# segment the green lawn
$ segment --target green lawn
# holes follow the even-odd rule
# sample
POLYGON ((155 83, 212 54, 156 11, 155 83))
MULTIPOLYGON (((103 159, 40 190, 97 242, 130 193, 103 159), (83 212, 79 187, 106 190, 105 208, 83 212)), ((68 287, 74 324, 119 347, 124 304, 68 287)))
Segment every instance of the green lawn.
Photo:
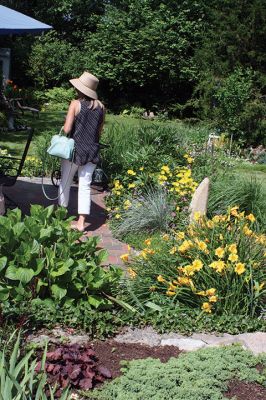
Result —
MULTIPOLYGON (((35 143, 37 138, 45 131, 51 131, 55 133, 55 134, 59 132, 60 128, 64 123, 64 119, 67 112, 55 111, 53 112, 40 112, 39 118, 35 118, 30 114, 24 116, 19 119, 18 124, 30 126, 34 129, 34 136, 28 154, 31 155, 35 155, 35 143)), ((27 132, 23 131, 17 132, 0 132, 0 148, 6 148, 10 154, 14 156, 20 155, 23 151, 27 137, 27 132)), ((128 117, 124 117, 112 115, 107 115, 106 120, 106 124, 115 122, 120 123, 125 123, 128 125, 135 125, 139 123, 137 119, 128 117)), ((152 123, 149 121, 144 121, 144 123, 152 123)))
POLYGON ((266 165, 264 164, 253 164, 246 162, 242 162, 234 168, 234 173, 239 175, 241 177, 239 178, 251 179, 249 178, 255 179, 259 182, 260 182, 266 194, 266 165))
MULTIPOLYGON (((34 128, 34 135, 32 143, 29 150, 29 155, 35 155, 35 143, 37 138, 45 131, 49 131, 54 132, 54 134, 58 133, 64 122, 66 111, 54 111, 52 112, 47 111, 39 113, 39 118, 35 118, 30 114, 25 115, 24 117, 20 117, 18 121, 18 125, 26 125, 34 128)), ((189 127, 183 123, 178 121, 168 121, 164 122, 147 120, 135 118, 128 116, 115 115, 111 114, 107 114, 106 119, 106 126, 116 123, 120 125, 125 125, 125 127, 129 127, 141 125, 156 124, 162 124, 167 127, 176 126, 183 130, 185 128, 185 134, 190 136, 194 134, 194 127, 189 127)), ((0 132, 0 148, 6 148, 10 154, 14 156, 21 154, 24 148, 27 137, 27 133, 22 131, 18 132, 0 132)), ((206 127, 197 128, 201 135, 207 132, 206 127)))

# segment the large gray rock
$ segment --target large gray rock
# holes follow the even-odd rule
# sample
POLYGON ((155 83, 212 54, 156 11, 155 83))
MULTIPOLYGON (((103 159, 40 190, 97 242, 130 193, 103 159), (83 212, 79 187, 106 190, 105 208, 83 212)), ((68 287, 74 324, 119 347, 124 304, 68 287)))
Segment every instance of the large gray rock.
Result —
POLYGON ((237 343, 241 344, 243 348, 247 348, 247 347, 243 341, 237 336, 239 335, 233 335, 227 334, 219 335, 200 333, 194 333, 192 336, 193 339, 201 340, 205 343, 207 347, 214 347, 231 345, 237 343))
POLYGON ((142 329, 137 328, 133 329, 129 328, 123 333, 119 335, 116 336, 114 340, 118 342, 127 343, 138 343, 150 346, 155 346, 160 345, 161 338, 159 334, 151 327, 146 327, 142 329))
POLYGON ((164 346, 168 345, 171 346, 175 346, 179 348, 181 350, 188 351, 192 351, 197 350, 206 346, 206 345, 202 340, 198 340, 189 338, 184 338, 178 339, 171 338, 169 339, 162 339, 161 341, 161 345, 164 346))
POLYGON ((237 335, 240 341, 244 343, 247 349, 249 349, 252 353, 256 355, 262 353, 266 353, 266 332, 256 332, 252 333, 246 333, 237 335))
POLYGON ((209 189, 209 185, 210 183, 209 178, 205 178, 199 185, 194 193, 189 207, 190 215, 190 222, 194 221, 195 217, 195 213, 200 213, 201 215, 205 215, 207 211, 207 206, 209 189))

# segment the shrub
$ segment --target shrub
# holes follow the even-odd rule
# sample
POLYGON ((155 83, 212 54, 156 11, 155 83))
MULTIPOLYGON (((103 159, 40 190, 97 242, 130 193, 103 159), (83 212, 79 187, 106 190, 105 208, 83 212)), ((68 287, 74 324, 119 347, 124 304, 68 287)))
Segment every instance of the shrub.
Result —
POLYGON ((239 314, 253 317, 261 313, 264 305, 266 290, 265 247, 266 239, 265 235, 257 233, 252 229, 256 228, 255 218, 252 213, 247 215, 243 212, 239 212, 238 207, 232 207, 227 214, 214 216, 212 220, 199 219, 198 223, 188 226, 184 232, 175 232, 171 235, 163 235, 161 248, 153 249, 152 243, 147 241, 147 246, 131 265, 132 277, 129 289, 128 299, 137 298, 140 303, 150 300, 152 293, 171 298, 173 302, 183 307, 201 309, 203 313, 209 313, 235 315, 239 314))
POLYGON ((249 69, 245 70, 238 68, 221 82, 217 89, 216 88, 215 98, 218 102, 216 111, 218 124, 224 128, 229 133, 234 135, 234 139, 238 139, 247 144, 254 143, 260 143, 264 136, 262 132, 263 120, 265 113, 265 106, 263 103, 261 95, 255 92, 255 77, 253 72, 249 69))
POLYGON ((63 111, 67 110, 70 102, 75 96, 75 90, 72 88, 67 89, 62 87, 53 87, 55 88, 44 90, 46 91, 37 91, 35 92, 35 96, 42 105, 42 108, 46 111, 63 111))
POLYGON ((82 53, 75 47, 65 40, 60 38, 54 30, 44 35, 36 38, 31 49, 28 65, 28 73, 41 89, 52 87, 59 85, 63 82, 68 82, 68 79, 73 76, 79 76, 83 68, 79 68, 82 63, 82 53))
POLYGON ((41 161, 41 160, 34 156, 27 156, 24 162, 22 173, 22 176, 33 177, 43 176, 42 175, 43 169, 43 165, 41 161))
POLYGON ((103 293, 110 293, 111 287, 120 280, 121 272, 118 268, 111 267, 105 271, 100 265, 107 254, 105 250, 97 250, 98 238, 94 236, 85 242, 80 242, 81 233, 70 229, 70 219, 66 219, 67 211, 59 207, 55 212, 53 206, 45 208, 34 204, 31 208, 31 214, 23 219, 20 210, 9 211, 6 216, 0 216, 0 298, 2 302, 18 303, 25 300, 30 301, 37 298, 44 299, 50 298, 55 302, 61 304, 70 299, 76 303, 82 300, 88 302, 92 307, 109 306, 110 301, 103 297, 103 293))
POLYGON ((204 400, 209 399, 216 400, 220 400, 224 399, 223 393, 226 391, 229 384, 233 379, 255 382, 265 386, 265 381, 264 374, 260 374, 256 367, 259 362, 262 362, 264 367, 266 362, 265 356, 257 357, 237 346, 231 346, 229 347, 204 349, 194 352, 181 354, 178 358, 172 358, 166 363, 161 363, 160 360, 149 359, 132 361, 123 365, 123 375, 109 384, 107 384, 101 389, 92 393, 82 393, 87 397, 102 400, 110 400, 115 399, 119 400, 128 399, 134 400, 151 398, 155 400, 167 399, 184 400, 204 400))

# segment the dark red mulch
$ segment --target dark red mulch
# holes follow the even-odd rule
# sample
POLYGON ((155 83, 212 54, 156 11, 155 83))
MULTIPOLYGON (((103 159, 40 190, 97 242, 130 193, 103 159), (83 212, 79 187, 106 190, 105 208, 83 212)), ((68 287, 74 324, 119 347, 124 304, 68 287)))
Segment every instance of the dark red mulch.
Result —
POLYGON ((257 383, 253 382, 247 382, 236 380, 234 380, 230 382, 228 390, 224 394, 225 397, 229 398, 229 399, 234 397, 234 395, 237 400, 265 400, 266 398, 266 388, 257 383))
POLYGON ((120 361, 123 360, 144 359, 149 357, 153 358, 157 358, 161 360, 161 362, 166 362, 172 357, 177 357, 181 352, 177 347, 173 346, 158 346, 152 347, 144 345, 137 343, 133 344, 116 342, 113 340, 109 340, 104 342, 98 341, 91 343, 93 349, 94 349, 99 360, 98 364, 104 366, 110 370, 113 378, 121 375, 120 368, 121 368, 120 361))

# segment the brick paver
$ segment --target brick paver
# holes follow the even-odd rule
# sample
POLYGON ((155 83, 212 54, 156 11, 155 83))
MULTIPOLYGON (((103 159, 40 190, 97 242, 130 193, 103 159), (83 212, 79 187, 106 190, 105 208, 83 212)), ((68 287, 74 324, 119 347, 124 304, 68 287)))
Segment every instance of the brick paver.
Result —
POLYGON ((121 255, 128 252, 128 248, 126 244, 125 244, 113 237, 112 233, 109 228, 106 222, 106 217, 104 201, 105 193, 100 193, 96 191, 92 191, 92 206, 91 215, 88 219, 89 225, 87 229, 86 236, 91 236, 98 235, 101 239, 99 245, 100 247, 108 250, 109 255, 108 259, 103 264, 114 264, 122 266, 124 264, 120 258, 121 255))

